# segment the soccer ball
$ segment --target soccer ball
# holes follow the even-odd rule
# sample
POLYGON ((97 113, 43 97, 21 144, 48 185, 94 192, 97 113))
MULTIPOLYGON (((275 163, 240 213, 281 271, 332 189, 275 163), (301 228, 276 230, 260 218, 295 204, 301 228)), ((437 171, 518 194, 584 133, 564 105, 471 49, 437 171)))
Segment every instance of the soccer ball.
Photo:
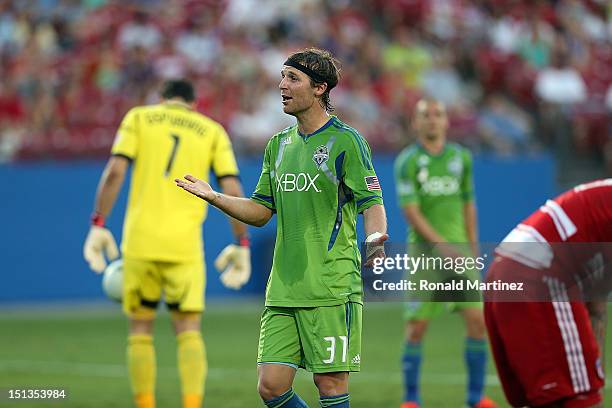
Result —
POLYGON ((123 286, 123 264, 122 259, 117 259, 108 265, 104 271, 102 283, 103 290, 106 295, 111 299, 116 301, 121 302, 122 298, 123 286))

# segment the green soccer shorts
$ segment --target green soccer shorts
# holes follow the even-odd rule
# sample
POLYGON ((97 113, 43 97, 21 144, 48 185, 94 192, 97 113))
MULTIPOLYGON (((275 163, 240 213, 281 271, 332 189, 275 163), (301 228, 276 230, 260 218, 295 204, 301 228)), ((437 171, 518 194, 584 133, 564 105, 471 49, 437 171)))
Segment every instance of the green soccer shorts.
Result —
POLYGON ((354 302, 349 302, 344 304, 332 306, 304 308, 290 307, 266 307, 262 315, 258 352, 258 364, 270 363, 285 364, 296 368, 301 367, 313 373, 319 373, 349 371, 355 372, 360 370, 360 365, 362 317, 362 305, 354 302))

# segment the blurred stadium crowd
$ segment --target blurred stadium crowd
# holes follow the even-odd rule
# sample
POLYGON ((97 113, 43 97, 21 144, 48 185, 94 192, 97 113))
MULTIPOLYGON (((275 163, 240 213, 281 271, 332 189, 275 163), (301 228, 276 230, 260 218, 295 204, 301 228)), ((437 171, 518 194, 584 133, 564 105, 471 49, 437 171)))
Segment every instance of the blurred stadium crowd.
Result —
POLYGON ((0 160, 106 156, 121 116, 134 105, 157 101, 156 86, 167 77, 187 77, 195 80, 198 92, 197 109, 226 125, 239 153, 259 153, 271 135, 294 121, 282 113, 278 88, 282 63, 291 50, 314 45, 329 49, 342 61, 343 79, 331 98, 342 118, 359 130, 377 151, 395 151, 412 139, 408 117, 416 100, 426 94, 446 102, 451 116, 451 136, 476 151, 486 150, 504 154, 524 153, 549 147, 563 139, 572 154, 584 155, 612 167, 612 2, 601 0, 291 0, 181 0, 153 1, 87 0, 0 0, 0 160))

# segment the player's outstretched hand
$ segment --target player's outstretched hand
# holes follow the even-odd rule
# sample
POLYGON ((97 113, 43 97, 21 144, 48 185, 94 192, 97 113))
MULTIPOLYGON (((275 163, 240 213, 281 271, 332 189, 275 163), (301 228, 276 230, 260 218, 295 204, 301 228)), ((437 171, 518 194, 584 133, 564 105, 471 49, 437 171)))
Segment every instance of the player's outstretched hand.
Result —
POLYGON ((107 263, 106 258, 113 260, 119 257, 119 251, 112 233, 106 228, 94 225, 92 225, 89 232, 83 247, 83 252, 85 260, 89 263, 90 268, 97 273, 102 273, 106 267, 107 263))
POLYGON ((213 201, 217 197, 216 193, 208 183, 195 177, 191 175, 187 175, 183 177, 185 180, 176 178, 175 181, 176 185, 184 190, 209 202, 213 201))
POLYGON ((215 261, 215 266, 221 274, 221 281, 226 287, 237 290, 247 283, 251 274, 251 269, 250 250, 248 246, 243 246, 231 244, 224 248, 215 261))
POLYGON ((371 234, 367 237, 365 241, 366 251, 366 259, 365 266, 370 268, 373 264, 375 258, 385 258, 384 242, 388 240, 389 236, 385 233, 383 234, 376 232, 371 234))

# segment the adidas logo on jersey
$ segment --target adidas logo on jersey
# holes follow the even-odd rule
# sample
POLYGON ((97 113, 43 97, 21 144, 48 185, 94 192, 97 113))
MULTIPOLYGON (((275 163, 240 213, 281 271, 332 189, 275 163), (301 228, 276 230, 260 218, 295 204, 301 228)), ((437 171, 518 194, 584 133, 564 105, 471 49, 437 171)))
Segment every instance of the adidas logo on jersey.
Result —
POLYGON ((351 360, 351 364, 360 364, 360 354, 358 354, 351 360))

